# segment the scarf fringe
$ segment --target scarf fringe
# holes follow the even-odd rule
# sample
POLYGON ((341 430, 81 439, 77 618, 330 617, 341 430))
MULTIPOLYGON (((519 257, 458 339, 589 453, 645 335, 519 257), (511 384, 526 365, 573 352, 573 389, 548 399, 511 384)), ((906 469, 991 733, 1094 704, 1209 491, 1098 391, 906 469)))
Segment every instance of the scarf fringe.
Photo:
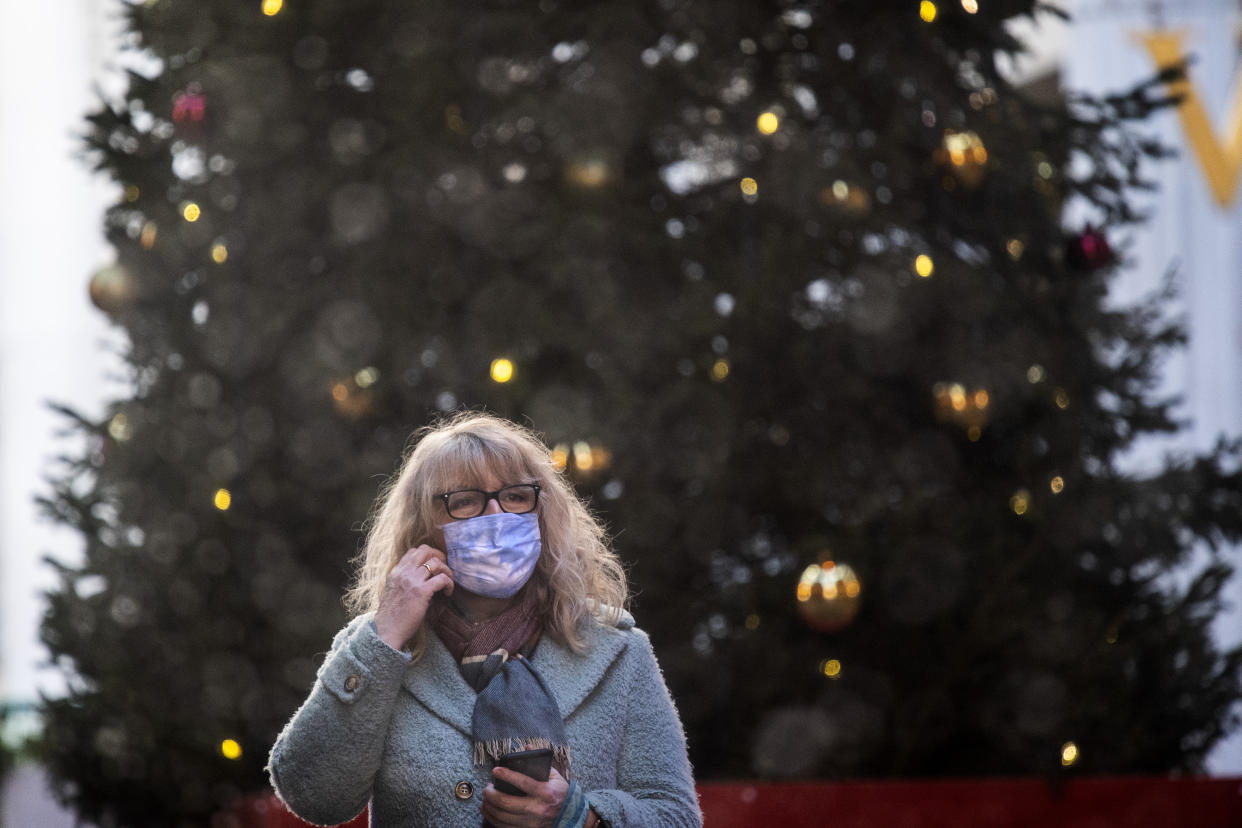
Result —
POLYGON ((473 743, 473 760, 475 765, 488 765, 496 763, 502 755, 528 750, 548 748, 552 750, 554 762, 558 767, 568 768, 570 764, 570 749, 568 745, 558 745, 545 738, 536 737, 523 739, 515 738, 502 739, 473 743))

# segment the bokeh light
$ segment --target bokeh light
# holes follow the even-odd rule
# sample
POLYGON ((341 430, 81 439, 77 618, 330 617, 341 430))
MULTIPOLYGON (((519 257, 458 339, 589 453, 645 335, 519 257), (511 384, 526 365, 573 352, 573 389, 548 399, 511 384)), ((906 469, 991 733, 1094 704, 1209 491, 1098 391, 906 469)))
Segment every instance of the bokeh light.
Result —
POLYGON ((355 375, 354 379, 356 384, 361 388, 367 388, 373 385, 378 381, 380 374, 379 370, 373 366, 368 366, 358 371, 355 375))
POLYGON ((929 0, 923 0, 920 4, 919 13, 922 20, 929 23, 934 21, 937 15, 937 8, 935 4, 929 0))
POLYGON ((719 358, 713 364, 711 370, 711 378, 716 382, 722 382, 728 377, 730 370, 730 366, 729 361, 723 358, 719 358))
POLYGON ((1025 514, 1029 511, 1031 494, 1027 489, 1023 488, 1016 491, 1011 497, 1009 503, 1010 507, 1014 513, 1020 516, 1025 514))
POLYGON ((239 742, 233 739, 229 738, 223 740, 220 745, 221 754, 226 758, 232 760, 237 760, 241 758, 242 754, 242 748, 239 742))
POLYGON ((515 372, 514 365, 510 359, 501 357, 493 360, 490 366, 490 377, 494 382, 503 384, 512 380, 515 372))
POLYGON ((922 278, 929 278, 934 272, 934 263, 930 256, 925 254, 921 254, 915 258, 914 269, 917 275, 922 278))
POLYGON ((121 412, 114 415, 109 421, 108 430, 110 436, 119 442, 124 442, 130 439, 132 435, 132 428, 125 413, 121 412))
POLYGON ((232 499, 231 492, 225 488, 218 488, 213 497, 213 503, 216 508, 221 511, 226 511, 230 508, 232 499))
POLYGON ((211 250, 211 257, 214 262, 218 264, 222 264, 226 262, 228 258, 228 251, 227 246, 223 243, 215 243, 211 250))
POLYGON ((1061 764, 1065 767, 1069 767, 1073 765, 1078 761, 1080 754, 1077 746, 1074 742, 1070 741, 1064 744, 1061 749, 1061 764))
POLYGON ((773 112, 769 111, 764 111, 757 119, 756 124, 758 131, 765 135, 770 135, 774 133, 779 129, 780 123, 779 117, 773 112))
POLYGON ((182 215, 185 220, 192 223, 197 221, 201 216, 201 209, 197 203, 193 202, 186 202, 182 208, 182 215))
POLYGON ((756 179, 749 177, 745 177, 741 181, 739 185, 744 196, 756 196, 758 189, 758 185, 756 179))
POLYGON ((274 16, 282 10, 283 4, 283 0, 263 0, 261 8, 262 8, 262 13, 267 16, 274 16))

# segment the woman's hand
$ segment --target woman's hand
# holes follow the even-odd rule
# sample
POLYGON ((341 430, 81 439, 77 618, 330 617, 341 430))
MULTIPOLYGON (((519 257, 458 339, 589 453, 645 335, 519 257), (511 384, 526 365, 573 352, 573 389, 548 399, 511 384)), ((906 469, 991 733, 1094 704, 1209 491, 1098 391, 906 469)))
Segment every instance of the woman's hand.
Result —
POLYGON ((446 594, 451 594, 455 585, 444 552, 424 544, 406 552, 389 574, 385 583, 374 619, 379 637, 395 649, 401 649, 421 626, 434 593, 444 590, 446 594))
POLYGON ((499 791, 492 785, 488 785, 483 792, 482 815, 497 828, 547 828, 555 823, 569 788, 568 783, 555 768, 551 769, 549 779, 543 783, 526 775, 497 765, 493 770, 494 778, 507 782, 523 791, 527 796, 514 796, 499 791))

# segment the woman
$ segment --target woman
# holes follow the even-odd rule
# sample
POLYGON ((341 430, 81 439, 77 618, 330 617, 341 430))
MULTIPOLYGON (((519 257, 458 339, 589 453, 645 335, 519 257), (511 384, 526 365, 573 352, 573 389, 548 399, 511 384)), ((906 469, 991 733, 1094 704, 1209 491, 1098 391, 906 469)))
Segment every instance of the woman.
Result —
POLYGON ((382 497, 364 548, 357 580, 346 601, 359 615, 337 635, 310 695, 277 739, 268 765, 274 789, 294 813, 317 825, 347 822, 370 803, 372 826, 550 826, 698 826, 702 824, 681 725, 646 636, 622 608, 628 599, 624 572, 598 524, 553 466, 549 452, 534 434, 505 420, 471 412, 425 431, 382 497), (552 767, 515 770, 497 765, 502 756, 532 749, 552 767))

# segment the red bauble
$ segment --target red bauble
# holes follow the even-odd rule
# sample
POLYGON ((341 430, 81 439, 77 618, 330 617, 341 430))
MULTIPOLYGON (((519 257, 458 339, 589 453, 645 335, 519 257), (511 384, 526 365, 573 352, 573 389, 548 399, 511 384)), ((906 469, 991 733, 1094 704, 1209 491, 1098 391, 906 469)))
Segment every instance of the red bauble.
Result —
POLYGON ((1113 262, 1114 255, 1104 233, 1089 225, 1076 237, 1070 240, 1067 247, 1066 260, 1070 266, 1080 270, 1097 270, 1113 262))
POLYGON ((181 127, 202 123, 206 112, 206 98, 201 92, 197 83, 190 85, 186 90, 174 96, 171 116, 174 123, 181 127))

